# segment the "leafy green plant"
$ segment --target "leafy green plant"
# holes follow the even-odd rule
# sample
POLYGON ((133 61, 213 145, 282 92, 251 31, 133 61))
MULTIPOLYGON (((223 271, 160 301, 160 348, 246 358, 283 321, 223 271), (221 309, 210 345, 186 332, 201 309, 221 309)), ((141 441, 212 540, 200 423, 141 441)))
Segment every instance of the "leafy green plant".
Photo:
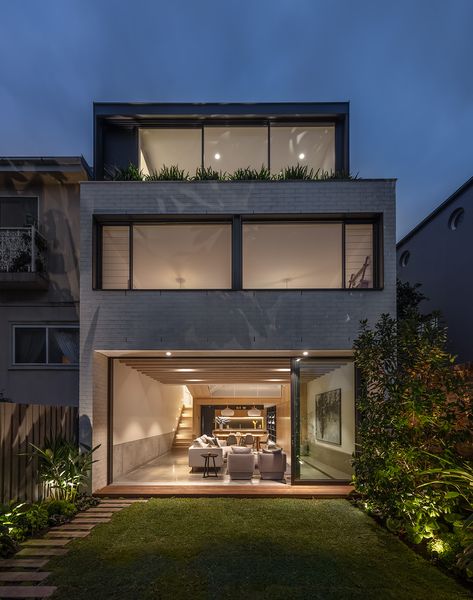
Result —
POLYGON ((9 532, 9 528, 5 525, 0 523, 0 558, 7 558, 11 556, 18 550, 19 546, 17 541, 13 539, 9 532))
POLYGON ((40 504, 27 505, 26 503, 16 503, 12 502, 8 505, 1 508, 0 515, 0 525, 7 528, 7 532, 14 540, 21 541, 27 536, 42 530, 48 526, 48 511, 40 504))
POLYGON ((80 488, 88 482, 92 465, 95 461, 92 456, 99 446, 91 448, 81 443, 82 451, 77 444, 59 438, 51 442, 47 442, 44 450, 32 444, 33 451, 32 456, 38 459, 38 475, 41 482, 46 485, 52 499, 69 501, 73 502, 80 488))
POLYGON ((314 170, 306 165, 298 164, 294 166, 289 166, 282 169, 280 173, 275 177, 278 180, 313 180, 315 175, 314 170))
POLYGON ((239 168, 233 173, 227 178, 232 181, 241 181, 264 180, 271 180, 271 175, 269 169, 263 165, 259 170, 254 168, 249 167, 243 168, 239 168))
POLYGON ((457 498, 462 502, 461 513, 453 514, 451 521, 453 527, 462 528, 461 544, 464 548, 458 555, 457 565, 460 569, 465 571, 468 577, 473 578, 473 466, 466 462, 458 464, 451 456, 445 457, 433 457, 439 461, 440 466, 428 470, 423 474, 434 476, 434 479, 420 485, 421 488, 441 488, 446 499, 457 498))
MULTIPOLYGON (((451 452, 455 452, 455 465, 463 467, 466 459, 454 449, 468 447, 473 427, 472 400, 471 387, 465 373, 454 367, 454 358, 446 350, 447 331, 437 314, 421 314, 419 307, 424 297, 417 287, 398 284, 398 316, 383 315, 373 327, 369 327, 367 322, 362 322, 359 335, 354 345, 356 364, 361 375, 361 384, 357 407, 360 417, 358 432, 359 440, 354 458, 355 485, 362 498, 362 505, 385 522, 388 528, 413 543, 439 549, 446 546, 446 535, 457 535, 458 524, 469 515, 465 502, 458 490, 452 489, 447 493, 445 488, 447 479, 453 484, 455 473, 444 474, 445 486, 438 480, 435 484, 428 485, 440 461, 448 459, 451 452)), ((456 547, 450 539, 449 547, 456 547)), ((450 555, 445 551, 443 557, 450 555)))
POLYGON ((128 166, 124 168, 117 168, 113 174, 112 179, 115 181, 143 181, 144 177, 143 171, 137 167, 137 166, 130 162, 128 166))
POLYGON ((195 174, 192 178, 192 180, 197 181, 213 180, 216 181, 225 181, 227 178, 226 174, 219 171, 214 170, 211 166, 207 167, 198 167, 195 174))
POLYGON ((100 499, 83 492, 79 492, 76 496, 74 500, 74 504, 77 511, 83 511, 100 504, 100 499))
POLYGON ((147 181, 189 181, 189 174, 182 169, 179 169, 178 165, 173 165, 169 167, 163 165, 159 171, 154 170, 147 175, 143 178, 147 181))
POLYGON ((76 514, 77 509, 74 503, 64 500, 52 499, 52 500, 45 501, 43 505, 47 512, 50 518, 55 515, 61 515, 70 518, 76 514))

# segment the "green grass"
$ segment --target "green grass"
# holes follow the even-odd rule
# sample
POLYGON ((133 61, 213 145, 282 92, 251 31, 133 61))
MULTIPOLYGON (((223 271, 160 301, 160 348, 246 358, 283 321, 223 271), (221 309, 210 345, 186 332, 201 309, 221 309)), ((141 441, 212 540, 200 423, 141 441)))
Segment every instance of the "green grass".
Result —
POLYGON ((116 514, 110 523, 98 526, 87 539, 74 541, 68 555, 55 558, 47 567, 54 572, 48 582, 60 588, 54 598, 72 600, 111 599, 143 600, 152 599, 232 600, 244 599, 292 600, 373 599, 446 600, 472 597, 465 589, 417 555, 364 514, 343 500, 243 499, 153 499, 146 503, 138 503, 116 514))

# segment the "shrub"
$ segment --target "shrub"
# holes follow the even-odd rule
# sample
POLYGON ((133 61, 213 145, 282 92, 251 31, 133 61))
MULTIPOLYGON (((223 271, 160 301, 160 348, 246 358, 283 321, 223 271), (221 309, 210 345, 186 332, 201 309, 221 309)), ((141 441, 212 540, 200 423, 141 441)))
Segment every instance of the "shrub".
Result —
POLYGON ((299 165, 285 167, 276 177, 276 179, 281 180, 313 180, 315 177, 313 169, 308 167, 307 165, 299 165))
POLYGON ((0 523, 0 558, 7 558, 14 554, 18 550, 19 546, 16 540, 10 535, 9 530, 7 526, 0 523))
POLYGON ((91 448, 81 443, 83 450, 81 451, 79 446, 66 440, 59 438, 52 442, 47 442, 44 450, 32 444, 33 456, 38 458, 38 473, 40 482, 46 485, 52 499, 73 502, 80 488, 86 485, 88 481, 92 464, 95 462, 92 457, 97 448, 91 448))
POLYGON ((27 505, 26 503, 12 503, 3 507, 0 512, 0 526, 6 529, 9 536, 14 540, 21 541, 27 536, 42 530, 48 526, 48 511, 40 504, 27 505))
POLYGON ((74 500, 74 504, 78 512, 79 511, 83 511, 100 504, 100 499, 96 497, 89 495, 85 493, 79 493, 74 500))
POLYGON ((76 505, 72 503, 65 500, 53 500, 55 499, 46 501, 43 505, 47 511, 49 517, 60 515, 65 516, 63 517, 71 518, 77 511, 76 505))
MULTIPOLYGON (((412 544, 422 544, 436 556, 443 546, 446 534, 460 535, 458 531, 469 514, 465 500, 457 490, 447 489, 447 474, 440 476, 439 463, 443 470, 447 459, 457 468, 465 468, 466 460, 455 449, 469 447, 473 425, 471 388, 464 372, 454 367, 454 358, 445 350, 447 334, 438 314, 421 315, 418 306, 423 298, 417 287, 398 284, 398 318, 385 315, 371 329, 366 322, 362 323, 359 337, 355 342, 355 361, 362 377, 357 407, 360 415, 359 442, 354 459, 356 489, 362 495, 364 507, 383 519, 390 530, 407 538, 412 544), (437 484, 432 482, 434 473, 439 474, 437 484)), ((449 553, 444 551, 442 557, 447 561, 449 553)), ((449 539, 450 548, 456 547, 449 539)))

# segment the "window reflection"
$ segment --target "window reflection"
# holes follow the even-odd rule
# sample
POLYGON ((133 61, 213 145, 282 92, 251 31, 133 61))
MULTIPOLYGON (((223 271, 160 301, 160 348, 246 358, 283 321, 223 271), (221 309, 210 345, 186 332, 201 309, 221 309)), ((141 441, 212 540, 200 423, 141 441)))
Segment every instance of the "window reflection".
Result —
POLYGON ((240 168, 250 167, 258 170, 263 166, 267 167, 268 151, 268 132, 267 127, 204 127, 204 163, 206 167, 210 167, 215 170, 229 173, 233 173, 240 168))
POLYGON ((309 169, 326 171, 330 172, 335 171, 335 126, 299 127, 271 126, 271 136, 270 140, 271 150, 271 173, 276 174, 288 166, 307 165, 309 169))
POLYGON ((188 129, 171 129, 157 128, 155 129, 140 129, 140 167, 145 175, 154 171, 158 171, 164 166, 170 167, 176 165, 193 177, 197 168, 201 166, 202 142, 202 132, 200 128, 188 129))
POLYGON ((256 289, 275 288, 279 289, 294 288, 342 288, 342 225, 337 223, 247 223, 243 225, 243 287, 247 289, 256 289))

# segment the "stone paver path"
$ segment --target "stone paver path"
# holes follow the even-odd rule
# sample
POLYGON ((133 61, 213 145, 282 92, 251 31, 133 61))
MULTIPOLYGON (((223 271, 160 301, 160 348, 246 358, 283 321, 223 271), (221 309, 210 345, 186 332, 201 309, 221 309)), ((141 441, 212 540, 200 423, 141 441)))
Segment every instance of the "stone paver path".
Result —
POLYGON ((70 523, 51 528, 43 538, 30 539, 21 545, 22 549, 9 559, 0 559, 0 599, 48 598, 56 591, 56 587, 42 584, 51 573, 42 569, 47 565, 49 557, 66 554, 68 550, 67 545, 75 539, 85 538, 96 525, 109 522, 114 514, 140 500, 132 499, 128 500, 113 499, 102 501, 99 506, 91 508, 76 515, 70 523))

